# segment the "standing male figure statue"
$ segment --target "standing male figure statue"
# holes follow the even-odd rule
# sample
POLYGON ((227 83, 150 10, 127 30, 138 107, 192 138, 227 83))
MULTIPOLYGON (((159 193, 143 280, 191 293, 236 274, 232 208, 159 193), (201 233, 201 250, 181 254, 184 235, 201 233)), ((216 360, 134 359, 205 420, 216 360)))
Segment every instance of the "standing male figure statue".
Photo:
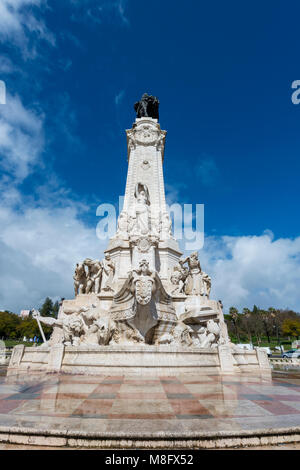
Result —
POLYGON ((85 264, 88 268, 87 281, 86 287, 86 291, 85 293, 87 294, 91 292, 95 292, 96 294, 100 293, 100 289, 102 273, 103 268, 102 263, 98 260, 92 260, 88 258, 84 260, 84 266, 85 264))

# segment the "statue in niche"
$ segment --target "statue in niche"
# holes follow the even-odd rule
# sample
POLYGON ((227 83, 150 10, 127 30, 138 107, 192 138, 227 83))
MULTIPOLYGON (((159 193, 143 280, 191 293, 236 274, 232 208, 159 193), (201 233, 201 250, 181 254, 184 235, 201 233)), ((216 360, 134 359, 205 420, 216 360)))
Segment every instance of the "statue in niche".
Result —
POLYGON ((183 264, 188 263, 189 271, 185 281, 184 291, 186 295, 198 295, 203 296, 209 298, 209 296, 211 285, 211 278, 207 274, 202 272, 199 259, 198 258, 198 253, 194 252, 189 256, 184 259, 179 261, 180 264, 183 268, 183 264))
POLYGON ((105 291, 109 291, 113 292, 114 290, 112 286, 115 272, 115 265, 111 258, 109 254, 106 254, 104 259, 102 263, 103 269, 102 289, 105 291))
POLYGON ((150 223, 149 208, 150 204, 149 197, 149 193, 148 189, 146 185, 141 183, 137 183, 135 189, 134 195, 136 199, 135 208, 135 229, 139 235, 140 234, 145 235, 149 233, 150 229, 150 223))
POLYGON ((159 101, 157 97, 149 95, 145 92, 142 96, 141 100, 137 102, 134 104, 134 108, 136 112, 136 116, 137 118, 146 117, 150 117, 155 119, 159 119, 159 101))
POLYGON ((77 293, 84 294, 85 292, 87 282, 87 278, 85 268, 83 263, 77 263, 76 265, 75 272, 73 277, 74 281, 74 285, 75 295, 76 296, 79 294, 77 293))
POLYGON ((102 273, 103 268, 102 263, 98 260, 94 260, 87 258, 86 257, 83 264, 88 267, 87 279, 86 290, 86 294, 93 292, 97 294, 100 292, 100 289, 102 273))

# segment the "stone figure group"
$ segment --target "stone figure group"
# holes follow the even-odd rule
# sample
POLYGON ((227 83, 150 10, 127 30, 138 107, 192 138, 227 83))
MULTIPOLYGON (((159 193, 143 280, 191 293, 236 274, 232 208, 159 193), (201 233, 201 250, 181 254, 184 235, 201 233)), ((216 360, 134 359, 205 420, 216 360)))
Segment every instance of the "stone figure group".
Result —
POLYGON ((172 294, 180 294, 201 296, 209 299, 211 288, 211 278, 206 273, 202 271, 197 251, 184 259, 180 260, 178 265, 174 267, 170 277, 170 281, 173 287, 171 291, 172 294), (183 265, 187 263, 188 267, 183 265))
POLYGON ((198 326, 186 324, 179 319, 172 333, 163 335, 159 340, 159 344, 172 344, 183 347, 208 348, 214 348, 223 343, 223 339, 221 337, 221 331, 218 323, 211 319, 205 322, 200 327, 198 326))
POLYGON ((108 317, 108 312, 101 310, 95 305, 89 305, 91 306, 74 307, 70 309, 68 307, 64 307, 57 320, 52 317, 38 317, 39 321, 44 324, 54 326, 54 330, 50 339, 49 344, 56 344, 60 343, 66 346, 102 346, 107 345, 112 338, 116 330, 114 321, 108 317))
POLYGON ((94 260, 87 258, 81 263, 76 264, 75 272, 73 277, 74 283, 75 297, 79 294, 87 294, 92 293, 99 294, 101 290, 114 292, 113 286, 113 282, 115 271, 115 266, 109 254, 106 254, 103 261, 94 260))
MULTIPOLYGON (((180 261, 173 271, 170 280, 173 287, 169 295, 166 291, 157 272, 149 267, 149 262, 145 259, 140 260, 138 267, 130 271, 126 280, 118 292, 114 293, 113 286, 115 271, 115 266, 109 254, 101 261, 88 258, 76 265, 74 280, 75 295, 93 293, 98 294, 105 290, 114 294, 112 305, 109 310, 100 309, 100 303, 89 305, 78 306, 63 302, 58 319, 39 317, 39 321, 54 326, 52 339, 67 346, 101 346, 117 344, 142 344, 171 345, 176 347, 199 348, 212 348, 223 342, 219 323, 211 319, 194 321, 192 312, 188 310, 181 317, 177 318, 172 302, 172 295, 180 294, 209 297, 211 286, 211 278, 202 271, 197 251, 180 261)), ((146 188, 140 186, 136 188, 137 197, 142 197, 141 205, 147 205, 149 198, 146 188)), ((140 211, 140 228, 145 227, 146 215, 140 211)))
MULTIPOLYGON (((54 326, 54 331, 51 338, 56 337, 54 342, 50 339, 49 344, 62 344, 75 347, 88 346, 94 347, 118 344, 138 344, 145 343, 145 330, 141 329, 139 324, 127 318, 125 321, 116 320, 106 311, 101 310, 95 305, 70 309, 64 308, 58 320, 51 317, 43 317, 39 315, 39 322, 54 326)), ((168 332, 159 336, 153 344, 162 345, 172 345, 176 347, 193 348, 213 348, 222 343, 219 325, 213 320, 209 320, 200 325, 194 325, 186 324, 179 319, 175 322, 168 332)), ((158 319, 152 319, 148 325, 148 330, 156 325, 158 319)), ((142 294, 139 300, 143 302, 146 296, 142 294)))
POLYGON ((136 116, 137 118, 146 117, 150 117, 155 119, 159 119, 159 101, 157 97, 149 95, 145 92, 142 96, 141 100, 137 102, 134 104, 134 108, 136 112, 136 116))

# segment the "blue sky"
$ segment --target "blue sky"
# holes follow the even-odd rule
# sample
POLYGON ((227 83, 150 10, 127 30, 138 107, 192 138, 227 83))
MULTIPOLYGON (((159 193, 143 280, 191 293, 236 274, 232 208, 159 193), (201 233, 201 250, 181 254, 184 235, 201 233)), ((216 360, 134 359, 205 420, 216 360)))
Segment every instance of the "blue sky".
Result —
POLYGON ((294 105, 291 100, 293 80, 300 79, 299 60, 299 3, 279 1, 267 2, 180 1, 94 0, 2 0, 0 7, 0 78, 6 82, 8 104, 0 106, 0 148, 1 176, 0 239, 0 281, 9 287, 0 297, 0 307, 14 310, 38 305, 47 294, 55 297, 72 295, 72 268, 80 257, 99 256, 105 247, 95 238, 96 208, 102 202, 116 202, 124 191, 127 166, 125 129, 130 128, 134 119, 133 103, 145 92, 158 96, 160 101, 160 125, 167 133, 164 170, 168 196, 182 203, 205 203, 205 245, 200 254, 204 269, 215 278, 215 297, 224 299, 225 305, 275 307, 300 309, 299 283, 300 279, 299 196, 300 105, 294 105))

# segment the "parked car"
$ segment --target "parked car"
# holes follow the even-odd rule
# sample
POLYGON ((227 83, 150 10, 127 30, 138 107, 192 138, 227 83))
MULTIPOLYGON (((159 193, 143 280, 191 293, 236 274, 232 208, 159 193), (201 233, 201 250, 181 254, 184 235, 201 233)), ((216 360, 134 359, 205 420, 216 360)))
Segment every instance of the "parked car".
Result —
POLYGON ((268 347, 260 347, 259 349, 263 350, 267 353, 268 357, 271 357, 272 355, 271 349, 268 347))
POLYGON ((289 350, 283 353, 281 357, 284 358, 300 358, 300 350, 298 349, 293 349, 289 350))

